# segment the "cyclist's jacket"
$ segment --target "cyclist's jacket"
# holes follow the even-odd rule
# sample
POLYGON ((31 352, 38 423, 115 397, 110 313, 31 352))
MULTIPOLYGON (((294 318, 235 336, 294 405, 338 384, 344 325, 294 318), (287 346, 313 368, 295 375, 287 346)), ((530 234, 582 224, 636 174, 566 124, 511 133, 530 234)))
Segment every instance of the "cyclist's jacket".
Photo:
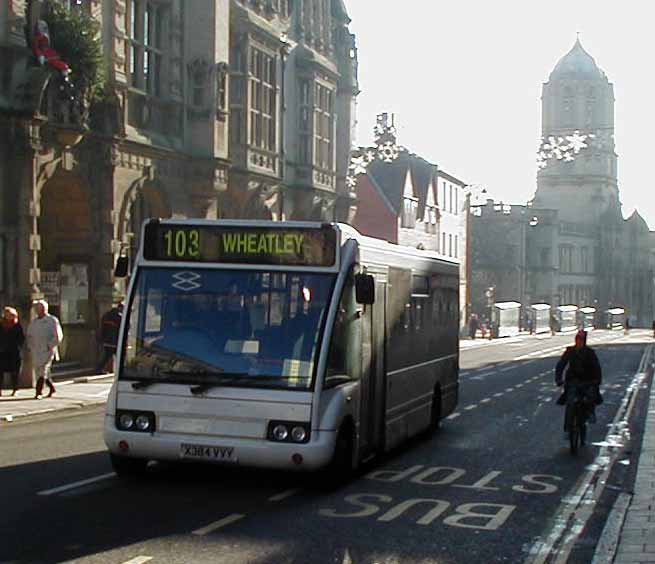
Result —
POLYGON ((559 386, 564 380, 564 371, 566 370, 565 378, 566 383, 575 382, 585 384, 591 384, 600 385, 602 378, 602 373, 599 361, 594 351, 590 347, 584 346, 578 349, 574 346, 569 346, 565 351, 556 366, 555 376, 556 382, 559 386))

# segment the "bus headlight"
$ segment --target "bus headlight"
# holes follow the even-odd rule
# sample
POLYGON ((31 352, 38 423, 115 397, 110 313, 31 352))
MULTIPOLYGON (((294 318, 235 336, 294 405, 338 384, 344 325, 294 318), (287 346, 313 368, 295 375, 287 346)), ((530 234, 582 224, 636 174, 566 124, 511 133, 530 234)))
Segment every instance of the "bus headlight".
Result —
POLYGON ((267 436, 269 440, 276 442, 299 443, 306 443, 309 441, 310 431, 310 423, 279 421, 269 421, 267 436))
POLYGON ((285 425, 279 424, 274 427, 272 432, 273 438, 277 441, 284 441, 288 438, 289 432, 288 434, 288 429, 285 425))
POLYGON ((304 427, 300 426, 294 426, 291 431, 291 437, 294 442, 302 443, 306 440, 307 433, 304 427))
POLYGON ((146 431, 149 429, 150 425, 150 420, 148 416, 142 414, 137 417, 135 421, 136 427, 139 431, 146 431))
POLYGON ((155 414, 151 412, 124 410, 118 410, 116 414, 116 427, 121 431, 144 432, 151 433, 155 431, 155 414))
POLYGON ((122 430, 131 430, 134 425, 134 419, 131 413, 122 413, 118 418, 118 427, 122 430))

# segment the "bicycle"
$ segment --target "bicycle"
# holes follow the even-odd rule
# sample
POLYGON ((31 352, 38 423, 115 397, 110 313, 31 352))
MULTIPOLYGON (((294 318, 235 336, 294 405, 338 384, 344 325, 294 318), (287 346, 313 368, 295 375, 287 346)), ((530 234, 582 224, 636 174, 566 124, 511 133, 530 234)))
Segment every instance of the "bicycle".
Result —
POLYGON ((580 447, 585 445, 586 440, 587 422, 590 416, 593 405, 590 399, 585 395, 584 390, 577 388, 574 402, 569 408, 567 417, 569 418, 568 424, 570 449, 571 454, 575 455, 580 447))

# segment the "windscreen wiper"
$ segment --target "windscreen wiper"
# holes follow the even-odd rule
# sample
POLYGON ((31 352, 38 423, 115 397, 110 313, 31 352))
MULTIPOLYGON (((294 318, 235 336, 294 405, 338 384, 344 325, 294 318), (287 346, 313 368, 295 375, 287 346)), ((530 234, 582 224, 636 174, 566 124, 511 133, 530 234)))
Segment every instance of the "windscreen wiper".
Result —
POLYGON ((131 386, 133 390, 142 390, 162 381, 163 380, 157 379, 140 379, 140 380, 132 382, 131 386))
MULTIPOLYGON (((271 376, 263 375, 261 376, 245 374, 223 374, 220 376, 226 377, 218 382, 209 383, 193 386, 191 388, 191 392, 195 395, 202 394, 211 389, 216 387, 227 386, 237 384, 250 384, 254 385, 260 382, 284 381, 288 379, 286 377, 278 376, 271 376)), ((312 378, 306 377, 299 378, 299 380, 309 380, 312 378)))
POLYGON ((248 378, 248 374, 235 374, 220 372, 221 373, 202 372, 197 373, 203 376, 208 376, 220 377, 220 381, 195 385, 191 386, 190 391, 195 395, 199 395, 204 393, 213 388, 232 384, 243 378, 248 378))
MULTIPOLYGON (((158 370, 155 377, 149 378, 142 378, 132 383, 132 388, 135 390, 140 390, 145 389, 157 383, 171 382, 170 377, 178 377, 182 376, 187 377, 192 377, 210 375, 214 376, 224 374, 221 372, 211 372, 203 369, 196 371, 162 370, 158 370)), ((183 382, 173 382, 176 383, 185 383, 183 382)))

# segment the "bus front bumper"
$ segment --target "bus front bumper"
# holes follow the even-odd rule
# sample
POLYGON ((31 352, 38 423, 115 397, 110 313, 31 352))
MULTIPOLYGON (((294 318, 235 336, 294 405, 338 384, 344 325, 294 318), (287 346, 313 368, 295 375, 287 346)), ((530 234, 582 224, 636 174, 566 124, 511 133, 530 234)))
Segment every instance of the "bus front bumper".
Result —
POLYGON ((313 431, 309 443, 301 444, 269 441, 264 439, 239 439, 232 437, 212 437, 182 434, 155 434, 123 431, 116 429, 113 416, 107 416, 105 422, 104 439, 109 451, 115 455, 150 460, 197 462, 204 462, 227 465, 306 471, 316 470, 326 465, 331 460, 336 440, 336 431, 313 431))

